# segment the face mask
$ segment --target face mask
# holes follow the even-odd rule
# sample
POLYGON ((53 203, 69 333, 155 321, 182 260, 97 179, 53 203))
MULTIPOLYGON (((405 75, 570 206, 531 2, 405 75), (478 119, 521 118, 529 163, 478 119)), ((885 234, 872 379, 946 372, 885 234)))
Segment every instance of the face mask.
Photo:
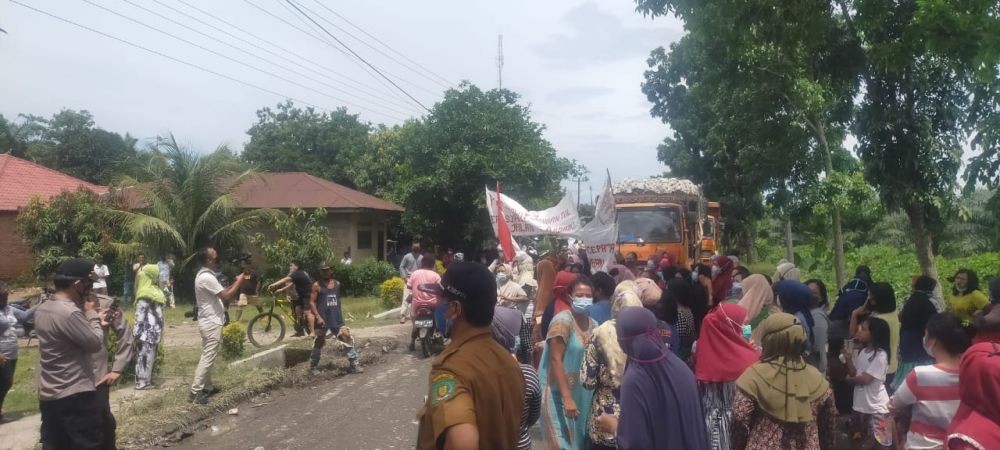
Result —
POLYGON ((752 333, 752 329, 751 325, 747 324, 743 325, 742 326, 742 335, 744 339, 745 340, 749 341, 751 337, 752 333))
POLYGON ((717 266, 712 266, 711 271, 713 277, 715 277, 720 271, 719 267, 717 266))
POLYGON ((651 260, 649 261, 647 261, 646 267, 650 269, 653 269, 655 266, 653 261, 651 260))
POLYGON ((572 298, 572 309, 574 313, 581 314, 586 313, 588 307, 593 304, 593 298, 578 297, 572 298))
POLYGON ((453 323, 453 319, 447 317, 447 311, 451 301, 440 301, 436 307, 435 316, 438 320, 436 320, 436 325, 438 330, 445 338, 449 338, 453 323))
POLYGON ((732 285, 732 289, 737 290, 741 290, 742 288, 741 282, 734 282, 732 285))
POLYGON ((505 273, 498 273, 496 276, 497 283, 500 284, 504 284, 509 281, 509 275, 505 273))
POLYGON ((922 339, 922 344, 923 348, 927 355, 932 356, 933 356, 932 347, 933 346, 928 345, 927 341, 925 338, 923 341, 922 339))

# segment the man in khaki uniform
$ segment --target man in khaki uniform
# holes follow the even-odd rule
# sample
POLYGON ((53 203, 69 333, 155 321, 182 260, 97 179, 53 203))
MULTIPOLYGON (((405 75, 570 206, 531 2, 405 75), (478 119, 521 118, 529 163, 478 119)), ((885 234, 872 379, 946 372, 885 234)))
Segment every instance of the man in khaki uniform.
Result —
POLYGON ((493 339, 490 330, 497 298, 495 278, 486 267, 475 263, 452 263, 444 275, 440 285, 422 285, 419 289, 439 295, 437 319, 445 318, 438 326, 446 336, 451 338, 451 343, 433 362, 429 383, 430 389, 426 403, 421 413, 418 440, 418 449, 450 449, 508 450, 517 448, 520 431, 520 421, 524 399, 524 383, 520 368, 509 352, 493 339))

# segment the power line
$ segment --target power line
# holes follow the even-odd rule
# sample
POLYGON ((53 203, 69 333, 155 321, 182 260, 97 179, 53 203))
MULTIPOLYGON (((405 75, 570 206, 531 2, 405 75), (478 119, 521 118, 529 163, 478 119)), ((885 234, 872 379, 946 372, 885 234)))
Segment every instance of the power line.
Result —
MULTIPOLYGON (((351 60, 364 69, 377 80, 390 79, 390 78, 432 95, 437 95, 438 93, 408 79, 384 69, 380 69, 364 60, 358 54, 348 47, 346 43, 336 38, 317 22, 307 15, 304 18, 298 14, 296 10, 290 9, 286 3, 281 2, 282 6, 298 19, 311 28, 317 28, 324 34, 334 37, 335 42, 328 44, 337 48, 351 60), (371 73, 369 67, 376 70, 379 74, 379 77, 371 73), (335 45, 338 44, 351 53, 349 54, 335 45)), ((302 4, 296 4, 300 7, 313 16, 320 18, 323 21, 335 26, 331 21, 319 13, 302 4)), ((392 91, 392 86, 385 86, 392 91)), ((295 8, 299 11, 302 9, 295 8)))
POLYGON ((405 111, 401 111, 390 106, 373 101, 360 97, 355 94, 293 69, 281 66, 267 59, 205 33, 199 30, 177 21, 158 12, 149 9, 130 0, 122 0, 135 7, 199 34, 255 58, 295 74, 309 80, 320 84, 334 90, 355 98, 361 101, 370 101, 377 106, 396 113, 406 115, 411 113, 405 111))
POLYGON ((256 44, 194 16, 178 9, 159 0, 153 1, 175 12, 211 28, 223 34, 290 63, 295 64, 320 76, 331 78, 330 75, 334 75, 342 82, 372 97, 400 107, 412 107, 412 105, 397 102, 393 99, 381 95, 364 84, 336 71, 328 66, 321 65, 291 50, 278 45, 232 23, 225 20, 183 0, 177 0, 181 3, 217 21, 271 46, 276 48, 278 52, 273 51, 256 44), (291 59, 284 55, 288 54, 297 57, 302 63, 291 59), (307 66, 303 63, 308 63, 323 70, 317 70, 307 66))
MULTIPOLYGON (((347 52, 335 44, 324 38, 311 32, 307 31, 283 18, 249 0, 242 0, 246 3, 264 13, 284 23, 293 29, 310 37, 338 51, 360 67, 374 79, 386 88, 395 93, 403 100, 410 101, 406 96, 402 96, 399 92, 384 82, 382 78, 372 74, 368 68, 361 64, 347 52)), ((279 0, 278 2, 295 17, 309 27, 315 26, 301 17, 285 4, 279 0)), ((419 102, 416 105, 423 107, 419 102)))
POLYGON ((328 35, 344 47, 351 53, 394 86, 401 92, 429 112, 432 111, 421 103, 408 92, 401 87, 384 74, 378 69, 358 54, 352 49, 331 33, 324 27, 317 22, 312 17, 307 14, 296 4, 291 0, 286 0, 287 3, 297 10, 301 14, 315 24, 328 35))
POLYGON ((231 57, 163 30, 157 28, 108 8, 89 0, 82 0, 85 2, 120 17, 188 44, 228 60, 286 82, 300 87, 349 105, 400 121, 405 121, 405 119, 385 113, 347 101, 320 91, 290 79, 231 57))
POLYGON ((282 98, 286 98, 319 109, 327 111, 331 110, 269 89, 204 67, 166 54, 157 50, 151 49, 146 47, 90 27, 23 3, 17 0, 9 0, 13 3, 60 21, 119 42, 124 44, 173 61, 198 70, 271 94, 282 98))
POLYGON ((330 12, 348 24, 357 29, 362 33, 401 57, 412 63, 426 72, 436 77, 445 83, 448 87, 455 85, 455 84, 444 77, 430 70, 407 56, 403 53, 398 51, 368 32, 363 29, 329 7, 319 2, 319 0, 314 0, 322 7, 330 12))
MULTIPOLYGON (((452 84, 445 81, 444 83, 422 72, 415 69, 411 66, 400 61, 395 57, 385 52, 377 47, 358 37, 349 31, 324 17, 319 16, 326 22, 343 33, 376 52, 384 56, 399 65, 413 72, 431 82, 446 88, 450 88, 452 84)), ((337 16, 344 18, 318 0, 313 0, 316 4, 337 16)), ((416 65, 422 68, 424 66, 416 65)))

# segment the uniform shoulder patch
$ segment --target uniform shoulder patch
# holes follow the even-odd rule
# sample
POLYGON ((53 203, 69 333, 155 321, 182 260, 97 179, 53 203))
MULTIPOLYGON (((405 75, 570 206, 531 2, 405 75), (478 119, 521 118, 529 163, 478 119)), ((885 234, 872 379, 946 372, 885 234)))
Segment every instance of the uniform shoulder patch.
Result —
POLYGON ((432 380, 430 396, 432 406, 437 405, 453 397, 456 392, 456 379, 452 374, 444 373, 434 376, 432 380))

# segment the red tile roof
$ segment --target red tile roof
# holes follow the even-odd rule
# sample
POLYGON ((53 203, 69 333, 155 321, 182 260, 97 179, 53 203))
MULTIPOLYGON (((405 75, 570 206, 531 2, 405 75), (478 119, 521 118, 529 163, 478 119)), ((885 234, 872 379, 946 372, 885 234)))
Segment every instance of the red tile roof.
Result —
POLYGON ((92 184, 57 171, 8 154, 1 154, 0 159, 0 211, 15 211, 19 208, 27 205, 30 200, 36 196, 46 200, 64 191, 73 191, 82 186, 101 195, 107 191, 106 187, 92 184))
POLYGON ((349 209, 365 209, 400 212, 404 209, 396 204, 303 172, 281 172, 279 173, 263 173, 242 183, 235 191, 240 206, 244 208, 304 208, 349 209))

